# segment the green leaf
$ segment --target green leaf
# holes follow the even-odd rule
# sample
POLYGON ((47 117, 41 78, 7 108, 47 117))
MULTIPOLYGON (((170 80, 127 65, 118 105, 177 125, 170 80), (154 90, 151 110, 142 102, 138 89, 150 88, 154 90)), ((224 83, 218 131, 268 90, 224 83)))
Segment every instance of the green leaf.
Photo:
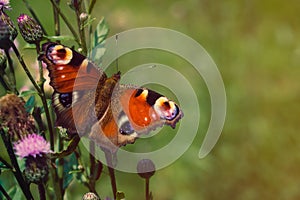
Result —
POLYGON ((45 36, 46 39, 53 40, 66 41, 70 40, 74 40, 74 37, 68 35, 66 36, 45 36))
POLYGON ((36 45, 34 44, 32 44, 26 43, 24 47, 22 48, 25 49, 36 49, 36 45))
POLYGON ((8 195, 13 199, 15 199, 22 200, 26 198, 24 196, 21 189, 18 184, 13 185, 10 189, 9 189, 7 193, 8 193, 8 195))
POLYGON ((78 169, 77 168, 78 164, 78 162, 74 152, 72 154, 64 158, 63 175, 63 189, 66 189, 74 178, 73 174, 68 172, 78 169))
POLYGON ((22 91, 20 95, 18 96, 21 97, 25 97, 31 95, 36 94, 38 93, 34 90, 29 90, 25 91, 22 91))
POLYGON ((125 196, 124 192, 118 191, 116 195, 116 200, 125 200, 125 196))
POLYGON ((93 43, 92 45, 92 49, 98 45, 103 43, 105 40, 108 34, 109 30, 108 25, 103 17, 98 24, 97 23, 96 29, 94 33, 93 43))
POLYGON ((88 26, 92 25, 93 21, 95 21, 96 18, 92 18, 89 16, 87 20, 86 20, 82 26, 82 29, 86 27, 87 26, 88 26))
POLYGON ((30 96, 26 103, 25 104, 25 108, 26 112, 31 113, 31 112, 33 109, 35 105, 35 96, 30 96))
POLYGON ((9 171, 11 169, 4 164, 5 163, 0 162, 0 174, 5 171, 9 171))
POLYGON ((109 30, 108 24, 106 22, 104 18, 103 17, 97 25, 94 34, 93 39, 91 47, 92 50, 90 54, 89 53, 89 58, 95 62, 95 64, 100 65, 101 61, 102 63, 102 58, 105 52, 105 39, 107 38, 109 30))

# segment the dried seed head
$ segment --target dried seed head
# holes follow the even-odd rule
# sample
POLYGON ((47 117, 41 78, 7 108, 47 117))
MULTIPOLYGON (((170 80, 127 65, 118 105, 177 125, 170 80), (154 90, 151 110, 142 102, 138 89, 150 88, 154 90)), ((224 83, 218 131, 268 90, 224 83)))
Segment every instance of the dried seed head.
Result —
POLYGON ((137 165, 137 171, 140 177, 147 179, 148 179, 154 175, 155 171, 155 166, 153 162, 149 159, 143 159, 139 161, 137 165))
POLYGON ((0 128, 8 127, 8 132, 11 137, 12 141, 15 141, 20 139, 31 133, 36 132, 34 122, 32 116, 29 116, 25 109, 25 104, 23 100, 16 95, 14 94, 8 94, 0 98, 0 128))
POLYGON ((18 18, 18 24, 20 31, 21 34, 25 41, 31 44, 35 44, 41 41, 43 37, 43 32, 41 27, 34 19, 29 16, 25 14, 21 14, 18 18))

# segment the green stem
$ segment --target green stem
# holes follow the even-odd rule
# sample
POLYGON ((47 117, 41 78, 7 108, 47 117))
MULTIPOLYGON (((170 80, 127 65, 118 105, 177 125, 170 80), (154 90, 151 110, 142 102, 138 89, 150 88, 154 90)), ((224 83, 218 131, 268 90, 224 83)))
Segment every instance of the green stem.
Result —
MULTIPOLYGON (((46 117, 47 124, 49 129, 49 133, 50 145, 52 151, 54 151, 54 137, 55 131, 54 127, 52 123, 50 112, 48 106, 47 101, 44 90, 44 85, 45 79, 43 76, 43 69, 42 64, 43 63, 39 62, 39 70, 40 76, 39 85, 37 86, 39 90, 38 89, 38 93, 41 99, 45 113, 46 117)), ((39 41, 36 45, 37 56, 40 52, 40 46, 39 41)), ((36 83, 35 80, 34 82, 36 83)))
POLYGON ((145 190, 146 200, 150 200, 149 186, 149 180, 151 179, 147 178, 145 180, 145 190))
POLYGON ((33 200, 33 197, 30 191, 29 186, 24 179, 21 171, 18 164, 17 159, 14 153, 13 147, 9 137, 6 132, 2 129, 0 129, 0 132, 3 142, 4 143, 9 156, 12 164, 15 170, 13 170, 14 175, 17 180, 17 181, 27 200, 33 200))
MULTIPOLYGON (((56 8, 54 6, 53 8, 54 21, 55 35, 58 36, 60 35, 60 27, 59 16, 56 8)), ((56 3, 59 7, 59 4, 60 0, 56 0, 56 3)))
MULTIPOLYGON (((63 170, 61 170, 62 173, 60 174, 59 172, 59 181, 58 183, 61 189, 62 193, 63 196, 65 192, 65 190, 63 188, 63 174, 64 158, 58 158, 58 168, 63 170)), ((62 151, 64 147, 62 137, 61 139, 61 135, 59 135, 58 138, 58 150, 61 151, 62 151)))
POLYGON ((76 8, 76 14, 78 29, 79 31, 80 41, 82 49, 82 52, 85 56, 87 53, 87 47, 85 37, 85 33, 84 28, 81 22, 80 18, 80 14, 81 14, 80 10, 77 10, 76 8))
POLYGON ((89 16, 90 15, 93 9, 96 2, 96 0, 92 0, 89 6, 88 11, 89 16))
POLYGON ((39 183, 41 184, 38 184, 38 188, 40 200, 46 200, 46 193, 45 188, 43 183, 39 183))
POLYGON ((80 137, 77 135, 75 135, 72 139, 67 147, 67 149, 60 152, 51 154, 52 159, 58 158, 62 158, 69 155, 74 152, 77 147, 80 140, 80 137))
MULTIPOLYGON (((44 77, 42 62, 40 61, 38 62, 39 68, 39 78, 38 85, 40 86, 41 90, 43 90, 44 84, 46 80, 44 77)), ((40 42, 37 42, 36 45, 36 50, 38 56, 40 53, 40 42)))
POLYGON ((108 150, 104 150, 105 155, 108 167, 109 174, 111 182, 112 192, 113 190, 114 199, 116 199, 117 189, 116 180, 115 175, 114 168, 110 166, 113 166, 112 156, 113 156, 111 152, 108 150))
MULTIPOLYGON (((13 61, 12 60, 9 52, 7 48, 5 51, 5 55, 6 54, 9 67, 10 70, 9 79, 10 80, 12 89, 15 94, 18 94, 18 92, 16 88, 16 84, 15 73, 13 65, 13 61)), ((13 42, 10 43, 14 44, 13 42)))
POLYGON ((90 165, 90 174, 89 178, 90 177, 89 182, 90 188, 93 190, 90 192, 94 192, 95 190, 95 181, 94 177, 95 169, 95 159, 94 155, 95 151, 95 143, 91 140, 90 139, 89 146, 90 144, 89 148, 91 149, 89 149, 90 165))
POLYGON ((47 35, 46 31, 43 27, 37 16, 34 11, 29 4, 27 0, 23 0, 24 3, 27 9, 28 9, 32 16, 41 27, 42 30, 45 35, 47 35))
POLYGON ((72 26, 70 22, 67 19, 65 15, 61 12, 59 7, 55 1, 54 0, 50 0, 52 4, 58 13, 62 18, 69 29, 73 35, 75 39, 76 42, 80 45, 81 45, 80 42, 80 40, 75 30, 72 26))
POLYGON ((12 200, 1 184, 0 185, 0 190, 7 200, 12 200))
MULTIPOLYGON (((53 187, 55 192, 56 198, 58 200, 63 200, 63 197, 61 189, 59 185, 60 184, 57 184, 59 180, 57 170, 53 167, 50 168, 50 172, 52 179, 53 187)), ((54 163, 55 163, 55 159, 50 160, 54 163)))
POLYGON ((0 75, 0 81, 2 85, 5 89, 7 91, 11 91, 10 87, 8 86, 9 84, 8 85, 4 79, 4 75, 0 75), (3 76, 3 77, 2 78, 2 76, 3 76))
POLYGON ((10 42, 11 46, 13 49, 17 57, 25 72, 28 77, 36 90, 37 90, 40 95, 42 92, 38 85, 31 74, 24 61, 18 50, 13 42, 10 42))

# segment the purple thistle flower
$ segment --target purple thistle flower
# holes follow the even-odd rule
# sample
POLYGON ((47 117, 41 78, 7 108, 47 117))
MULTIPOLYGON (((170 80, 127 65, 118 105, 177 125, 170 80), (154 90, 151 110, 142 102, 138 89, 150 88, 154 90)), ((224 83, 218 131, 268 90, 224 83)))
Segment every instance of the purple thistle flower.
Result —
POLYGON ((48 142, 41 136, 37 134, 29 134, 22 139, 16 143, 14 145, 15 150, 17 155, 22 158, 24 158, 30 156, 36 157, 37 155, 41 156, 44 154, 51 153, 50 146, 49 142, 48 142))

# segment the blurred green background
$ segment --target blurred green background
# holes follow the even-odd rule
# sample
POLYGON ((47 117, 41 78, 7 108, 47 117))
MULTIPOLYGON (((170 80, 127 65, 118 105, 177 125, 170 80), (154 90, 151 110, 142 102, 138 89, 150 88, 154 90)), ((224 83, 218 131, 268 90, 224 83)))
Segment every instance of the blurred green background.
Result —
MULTIPOLYGON (((300 5, 298 0, 292 0, 287 2, 276 0, 261 0, 245 1, 235 0, 221 1, 197 0, 165 1, 152 0, 136 1, 131 0, 123 1, 102 0, 97 2, 93 14, 99 21, 104 15, 110 27, 110 35, 133 28, 150 26, 170 28, 181 32, 191 37, 200 43, 211 56, 217 65, 223 78, 226 89, 228 104, 226 122, 221 137, 212 152, 202 160, 198 159, 198 151, 209 122, 210 114, 209 93, 200 77, 197 81, 188 71, 186 76, 191 80, 199 98, 201 110, 201 119, 199 131, 194 143, 182 157, 171 165, 157 172, 150 182, 154 199, 165 200, 200 199, 300 199, 299 181, 300 183, 299 124, 300 108, 299 104, 300 92, 299 77, 300 73, 300 19, 299 15, 300 5)), ((118 189, 124 191, 127 199, 144 199, 144 188, 143 181, 137 175, 117 172, 118 189)), ((45 1, 31 0, 30 3, 37 13, 49 34, 53 34, 51 2, 45 1)), ((134 65, 145 61, 150 62, 156 56, 146 56, 141 53, 119 61, 124 65, 134 65)), ((111 193, 108 174, 104 172, 98 184, 97 188, 102 197, 111 193)), ((29 13, 22 2, 11 0, 13 10, 8 13, 14 21, 20 13, 29 13)), ((74 182, 68 194, 69 199, 79 199, 87 189, 74 182)), ((70 20, 75 19, 74 15, 67 5, 67 1, 61 1, 61 5, 70 20)), ((179 65, 167 55, 158 59, 171 65, 179 65)), ((62 28, 64 34, 69 34, 66 28, 62 28)), ((18 41, 23 45, 22 39, 18 35, 18 41)), ((137 144, 143 144, 143 140, 137 140, 137 144)), ((24 50, 23 55, 31 54, 24 50)), ((25 76, 20 70, 20 76, 25 76)))

